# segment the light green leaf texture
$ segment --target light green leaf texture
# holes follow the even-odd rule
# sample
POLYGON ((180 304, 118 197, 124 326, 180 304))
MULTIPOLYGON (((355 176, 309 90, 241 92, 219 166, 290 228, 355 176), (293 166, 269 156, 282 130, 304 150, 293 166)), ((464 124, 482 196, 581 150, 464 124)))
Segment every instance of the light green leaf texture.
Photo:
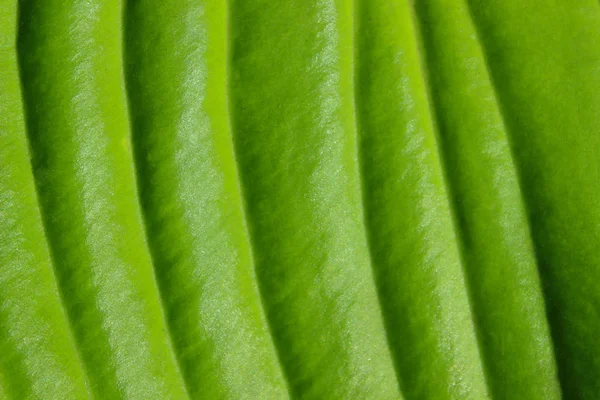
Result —
POLYGON ((122 399, 127 400, 364 400, 600 400, 600 2, 589 0, 0 0, 0 400, 122 399))

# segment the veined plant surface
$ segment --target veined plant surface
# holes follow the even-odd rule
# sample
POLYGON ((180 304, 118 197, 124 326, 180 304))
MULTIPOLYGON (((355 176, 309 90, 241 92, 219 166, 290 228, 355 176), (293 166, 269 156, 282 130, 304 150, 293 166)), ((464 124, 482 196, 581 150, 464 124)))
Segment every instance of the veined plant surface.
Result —
POLYGON ((0 0, 0 399, 259 399, 594 400, 600 397, 600 6, 596 0, 291 0, 0 0))

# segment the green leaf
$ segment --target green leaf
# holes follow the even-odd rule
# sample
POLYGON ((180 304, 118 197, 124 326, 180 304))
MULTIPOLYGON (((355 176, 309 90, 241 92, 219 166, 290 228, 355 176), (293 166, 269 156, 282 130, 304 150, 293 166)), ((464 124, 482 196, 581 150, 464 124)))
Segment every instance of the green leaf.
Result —
POLYGON ((0 0, 0 399, 475 399, 600 399, 600 189, 600 111, 600 6, 596 0, 429 0, 315 0, 293 1, 245 0, 0 0))

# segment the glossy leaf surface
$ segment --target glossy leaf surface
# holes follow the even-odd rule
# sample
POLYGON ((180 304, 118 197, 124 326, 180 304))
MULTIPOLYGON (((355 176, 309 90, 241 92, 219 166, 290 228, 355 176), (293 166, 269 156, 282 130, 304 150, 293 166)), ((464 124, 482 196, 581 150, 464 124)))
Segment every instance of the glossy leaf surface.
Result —
POLYGON ((428 0, 290 0, 0 0, 0 399, 457 399, 594 400, 600 398, 600 119, 600 4, 593 0, 428 0))

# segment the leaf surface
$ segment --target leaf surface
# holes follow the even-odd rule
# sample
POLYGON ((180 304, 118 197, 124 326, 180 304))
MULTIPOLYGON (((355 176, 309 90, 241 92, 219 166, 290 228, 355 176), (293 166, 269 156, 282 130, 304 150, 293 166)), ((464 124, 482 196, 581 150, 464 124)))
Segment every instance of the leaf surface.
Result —
POLYGON ((600 4, 594 0, 430 0, 288 0, 0 0, 0 399, 475 399, 594 400, 600 397, 600 202, 598 198, 600 135, 600 4))

